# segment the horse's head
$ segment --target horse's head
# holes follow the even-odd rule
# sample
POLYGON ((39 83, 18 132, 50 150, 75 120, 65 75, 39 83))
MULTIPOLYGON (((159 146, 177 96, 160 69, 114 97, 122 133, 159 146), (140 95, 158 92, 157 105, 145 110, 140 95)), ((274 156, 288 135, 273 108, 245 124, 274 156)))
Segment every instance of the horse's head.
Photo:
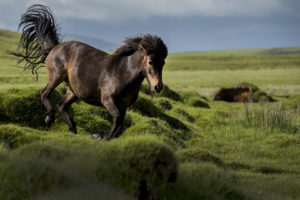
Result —
POLYGON ((115 50, 113 54, 120 56, 129 56, 133 54, 138 51, 137 56, 138 54, 138 59, 135 58, 140 68, 139 69, 146 78, 150 86, 152 91, 159 92, 163 89, 162 74, 162 70, 165 63, 165 59, 168 54, 168 50, 162 39, 155 35, 146 34, 140 37, 130 38, 126 38, 123 45, 115 50))
POLYGON ((163 67, 165 63, 164 58, 160 55, 159 55, 152 53, 146 52, 146 51, 141 45, 140 47, 144 53, 144 59, 142 67, 143 67, 143 72, 151 88, 151 91, 158 93, 163 89, 162 72, 163 67))

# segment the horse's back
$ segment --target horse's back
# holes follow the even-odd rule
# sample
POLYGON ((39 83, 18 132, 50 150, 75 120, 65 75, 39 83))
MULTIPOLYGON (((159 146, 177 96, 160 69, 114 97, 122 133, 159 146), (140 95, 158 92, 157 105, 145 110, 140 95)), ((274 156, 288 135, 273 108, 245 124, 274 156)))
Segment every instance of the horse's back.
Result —
POLYGON ((48 57, 57 56, 66 56, 66 60, 67 58, 67 57, 73 56, 77 54, 78 56, 83 55, 90 57, 96 55, 100 58, 109 55, 106 52, 99 49, 93 47, 85 43, 78 41, 66 41, 55 46, 51 51, 48 56, 48 57), (92 54, 89 53, 93 52, 92 53, 92 54))
POLYGON ((100 95, 98 87, 98 78, 100 74, 104 69, 105 65, 103 62, 108 54, 105 52, 90 46, 84 43, 76 41, 68 41, 58 45, 52 49, 47 58, 46 63, 49 78, 52 78, 49 76, 61 76, 67 82, 68 82, 72 90, 78 98, 82 99, 92 104, 99 104, 98 102, 100 99, 99 95, 100 95))

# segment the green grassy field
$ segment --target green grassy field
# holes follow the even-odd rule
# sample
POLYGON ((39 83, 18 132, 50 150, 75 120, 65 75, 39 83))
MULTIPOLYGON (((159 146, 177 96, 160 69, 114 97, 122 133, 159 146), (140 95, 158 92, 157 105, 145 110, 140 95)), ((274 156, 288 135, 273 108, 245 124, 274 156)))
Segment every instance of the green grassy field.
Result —
MULTIPOLYGON (((159 95, 151 96, 145 83, 136 102, 127 113, 125 120, 125 129, 121 137, 108 142, 91 140, 90 134, 106 132, 110 127, 111 118, 105 109, 78 102, 72 105, 71 112, 78 127, 78 135, 73 135, 67 132, 67 126, 59 115, 50 129, 44 126, 45 111, 39 99, 39 91, 48 83, 44 67, 40 69, 38 82, 30 71, 23 71, 21 62, 16 68, 16 59, 6 54, 7 50, 14 50, 17 45, 19 34, 0 30, 0 199, 135 199, 144 183, 152 199, 174 200, 217 199, 300 199, 300 47, 269 49, 232 50, 224 51, 192 52, 171 54, 167 59, 163 75, 164 84, 169 85, 159 95), (245 81, 255 84, 276 99, 273 103, 266 102, 242 104, 212 101, 211 95, 220 88, 232 86, 245 81), (175 183, 167 180, 178 174, 175 183)), ((62 98, 64 91, 63 87, 59 87, 52 95, 52 102, 56 103, 62 98)))

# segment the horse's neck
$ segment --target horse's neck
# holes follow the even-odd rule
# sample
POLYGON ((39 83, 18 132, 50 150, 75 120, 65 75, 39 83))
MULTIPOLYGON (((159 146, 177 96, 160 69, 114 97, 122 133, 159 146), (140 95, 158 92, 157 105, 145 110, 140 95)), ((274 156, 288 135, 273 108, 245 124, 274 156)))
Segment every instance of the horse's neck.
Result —
POLYGON ((143 74, 141 65, 142 65, 143 60, 139 54, 140 53, 135 53, 132 55, 127 57, 126 60, 126 66, 127 70, 131 72, 131 79, 136 79, 136 78, 144 80, 144 76, 143 74))

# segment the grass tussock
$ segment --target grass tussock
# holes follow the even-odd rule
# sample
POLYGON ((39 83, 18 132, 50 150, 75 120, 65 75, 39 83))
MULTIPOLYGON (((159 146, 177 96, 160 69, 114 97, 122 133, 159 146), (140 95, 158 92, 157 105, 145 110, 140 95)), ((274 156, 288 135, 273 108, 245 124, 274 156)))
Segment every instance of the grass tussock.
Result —
POLYGON ((105 108, 98 107, 94 106, 86 105, 85 106, 83 102, 81 102, 72 106, 74 111, 74 121, 76 122, 77 126, 81 128, 90 133, 103 133, 108 132, 111 127, 111 123, 110 123, 112 120, 110 115, 106 110, 105 108))
POLYGON ((173 117, 166 114, 158 107, 152 102, 148 96, 144 95, 140 95, 136 102, 131 106, 131 109, 143 115, 151 117, 155 117, 165 121, 172 127, 176 129, 188 130, 187 126, 179 120, 173 117))
POLYGON ((172 127, 167 123, 159 119, 151 118, 145 118, 147 119, 142 119, 142 121, 130 127, 124 131, 123 136, 132 135, 155 135, 162 139, 165 142, 173 147, 184 146, 184 141, 191 137, 191 134, 187 132, 183 132, 172 127))
POLYGON ((181 92, 181 97, 185 105, 191 106, 194 107, 206 108, 210 108, 209 104, 208 103, 208 99, 206 97, 199 94, 195 92, 181 92))
POLYGON ((288 132, 289 133, 299 133, 300 129, 299 130, 300 124, 299 125, 300 113, 300 108, 299 104, 295 109, 283 104, 279 103, 274 105, 270 104, 261 104, 257 108, 250 104, 246 104, 243 108, 243 112, 242 113, 243 117, 241 123, 246 127, 257 127, 268 130, 273 131, 275 130, 288 132))
POLYGON ((179 179, 177 183, 171 187, 169 187, 167 193, 170 199, 178 200, 181 199, 229 199, 237 199, 241 200, 247 198, 241 193, 235 189, 235 181, 231 175, 227 172, 226 174, 222 169, 217 168, 215 165, 208 163, 204 164, 200 164, 188 162, 180 165, 179 173, 185 176, 179 176, 179 179))
MULTIPOLYGON (((44 121, 46 114, 46 110, 40 99, 40 94, 41 89, 33 88, 26 89, 10 89, 6 91, 0 91, 0 110, 1 112, 0 117, 0 121, 8 121, 22 124, 28 126, 38 128, 36 127, 46 126, 44 121)), ((55 109, 57 104, 62 98, 61 93, 54 91, 51 96, 51 101, 55 109)))
POLYGON ((10 149, 18 148, 20 146, 27 144, 29 144, 40 139, 41 137, 40 133, 37 131, 31 131, 29 134, 26 130, 26 128, 23 128, 11 125, 0 125, 0 142, 10 149))
POLYGON ((170 101, 166 98, 157 98, 156 101, 159 107, 164 110, 171 110, 173 107, 170 101))

